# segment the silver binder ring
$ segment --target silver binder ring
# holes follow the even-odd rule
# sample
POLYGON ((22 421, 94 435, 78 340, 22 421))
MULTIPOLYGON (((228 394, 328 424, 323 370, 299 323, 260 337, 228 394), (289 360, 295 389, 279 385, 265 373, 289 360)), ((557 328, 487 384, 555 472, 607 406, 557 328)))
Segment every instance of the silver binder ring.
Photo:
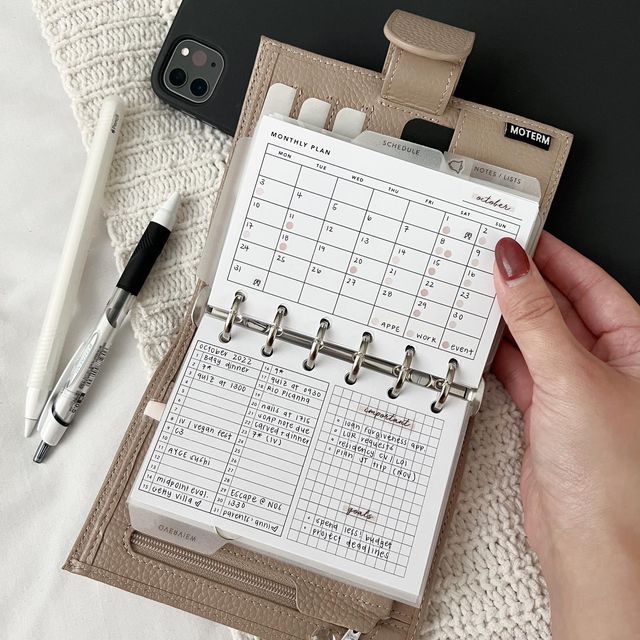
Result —
POLYGON ((321 349, 322 349, 325 335, 330 326, 330 322, 323 318, 320 322, 316 337, 314 339, 310 348, 309 355, 303 362, 303 368, 308 371, 314 370, 317 357, 321 349))
POLYGON ((432 403, 431 408, 434 413, 439 413, 446 402, 453 384, 458 365, 458 361, 454 359, 450 359, 448 365, 447 373, 444 380, 440 380, 436 383, 440 391, 437 399, 432 403))
POLYGON ((350 385, 355 384, 356 381, 365 359, 369 346, 373 339, 372 333, 367 332, 362 333, 362 339, 358 350, 354 355, 353 365, 350 370, 345 376, 345 382, 350 385))
POLYGON ((274 320, 269 329, 266 341, 261 350, 262 355, 269 357, 273 354, 273 347, 277 336, 281 334, 282 330, 281 326, 282 320, 287 313, 287 308, 281 304, 277 310, 274 320))
POLYGON ((225 320, 223 330, 219 335, 219 340, 224 343, 228 343, 231 339, 231 330, 237 318, 240 305, 246 298, 245 294, 238 290, 235 295, 233 302, 225 320))
POLYGON ((388 396, 393 399, 398 397, 411 372, 411 367, 415 352, 415 348, 410 345, 405 348, 405 354, 403 362, 399 369, 395 384, 388 391, 388 396))

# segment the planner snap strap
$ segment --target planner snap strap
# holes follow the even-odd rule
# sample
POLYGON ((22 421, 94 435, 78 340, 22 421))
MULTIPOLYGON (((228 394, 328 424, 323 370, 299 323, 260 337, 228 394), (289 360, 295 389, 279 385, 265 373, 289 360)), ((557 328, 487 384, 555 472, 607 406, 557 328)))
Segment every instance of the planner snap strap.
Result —
POLYGON ((438 116, 444 113, 454 92, 467 57, 471 51, 476 36, 471 32, 411 14, 396 9, 385 24, 384 32, 391 45, 384 66, 384 80, 381 93, 383 99, 420 110, 438 116))

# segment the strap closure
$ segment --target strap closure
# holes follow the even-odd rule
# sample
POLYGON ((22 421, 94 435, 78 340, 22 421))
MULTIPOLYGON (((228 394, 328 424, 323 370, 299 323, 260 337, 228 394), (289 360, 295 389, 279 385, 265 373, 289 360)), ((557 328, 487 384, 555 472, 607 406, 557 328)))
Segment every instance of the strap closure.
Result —
POLYGON ((474 33, 402 11, 398 9, 392 13, 384 27, 384 32, 390 44, 384 69, 385 75, 382 90, 382 97, 389 101, 398 103, 436 115, 443 114, 456 87, 464 64, 472 48, 475 37, 474 33))

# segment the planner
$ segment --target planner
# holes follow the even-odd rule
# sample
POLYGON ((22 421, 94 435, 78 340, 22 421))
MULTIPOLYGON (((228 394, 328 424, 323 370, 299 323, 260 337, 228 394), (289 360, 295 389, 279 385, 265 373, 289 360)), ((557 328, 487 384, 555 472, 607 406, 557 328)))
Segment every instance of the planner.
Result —
MULTIPOLYGON (((489 569, 480 565, 459 566, 460 526, 466 515, 455 510, 459 494, 473 489, 479 462, 471 456, 474 416, 483 398, 483 378, 502 330, 491 284, 493 249, 498 236, 511 234, 532 254, 561 179, 574 136, 560 128, 454 95, 475 37, 471 32, 398 10, 383 24, 389 52, 381 69, 364 68, 264 37, 260 43, 229 160, 200 259, 191 298, 172 345, 142 395, 98 494, 64 566, 67 570, 269 640, 324 638, 410 640, 418 637, 430 612, 433 624, 450 624, 428 603, 468 597, 454 585, 483 582, 489 569), (408 141, 445 139, 442 153, 408 141)), ((506 555, 518 562, 516 549, 506 555)))
POLYGON ((538 181, 512 172, 368 131, 352 139, 276 115, 263 115, 253 135, 204 315, 191 343, 127 502, 133 528, 203 554, 211 554, 229 541, 414 606, 420 603, 469 417, 478 409, 484 376, 501 319, 492 280, 495 244, 508 235, 529 248, 541 225, 538 181))

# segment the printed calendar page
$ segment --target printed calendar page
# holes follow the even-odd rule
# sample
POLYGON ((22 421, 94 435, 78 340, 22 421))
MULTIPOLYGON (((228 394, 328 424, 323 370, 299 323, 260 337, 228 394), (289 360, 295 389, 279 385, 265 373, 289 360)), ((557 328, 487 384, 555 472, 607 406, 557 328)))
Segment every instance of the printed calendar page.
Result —
POLYGON ((526 246, 538 216, 538 202, 495 185, 465 180, 355 145, 281 119, 264 116, 256 130, 209 301, 212 306, 228 309, 237 290, 247 294, 241 313, 271 322, 279 303, 287 307, 284 326, 306 334, 314 331, 323 317, 332 323, 326 340, 357 350, 363 330, 372 333, 371 355, 399 362, 408 343, 424 354, 428 372, 443 375, 452 356, 460 363, 456 382, 477 388, 500 318, 492 280, 495 243, 506 235, 526 246))
POLYGON ((414 605, 419 601, 434 549, 467 421, 468 402, 453 397, 437 415, 429 410, 436 393, 413 384, 405 386, 395 401, 386 394, 394 379, 365 368, 352 386, 343 382, 349 364, 320 353, 315 370, 308 372, 301 365, 306 352, 298 346, 279 341, 271 358, 261 354, 264 335, 237 327, 229 343, 219 342, 222 320, 206 315, 192 342, 129 499, 133 527, 183 546, 191 546, 204 531, 205 537, 215 530, 240 544, 414 605), (140 508, 153 515, 142 519, 140 508))

